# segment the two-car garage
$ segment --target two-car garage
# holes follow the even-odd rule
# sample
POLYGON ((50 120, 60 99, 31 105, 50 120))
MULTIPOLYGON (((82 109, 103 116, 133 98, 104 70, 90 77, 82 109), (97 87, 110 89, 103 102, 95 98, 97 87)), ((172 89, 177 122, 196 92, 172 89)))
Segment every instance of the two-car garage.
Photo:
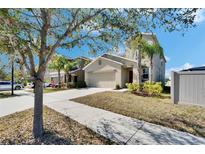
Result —
POLYGON ((85 74, 85 81, 88 87, 92 87, 107 88, 112 88, 114 89, 118 83, 121 87, 121 69, 122 64, 118 62, 114 61, 104 57, 99 57, 94 61, 89 64, 84 68, 85 74))
POLYGON ((107 87, 111 88, 115 87, 116 84, 115 79, 115 72, 113 71, 114 72, 109 72, 93 73, 88 73, 87 75, 89 76, 87 84, 91 87, 96 87, 105 88, 109 88, 107 87))

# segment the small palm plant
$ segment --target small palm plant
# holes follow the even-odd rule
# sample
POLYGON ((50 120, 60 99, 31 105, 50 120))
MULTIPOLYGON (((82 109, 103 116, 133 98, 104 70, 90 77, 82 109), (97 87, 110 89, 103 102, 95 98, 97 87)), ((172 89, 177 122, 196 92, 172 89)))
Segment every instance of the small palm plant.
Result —
POLYGON ((64 69, 65 60, 63 56, 59 55, 55 55, 53 59, 52 60, 52 61, 48 66, 49 69, 56 70, 58 71, 58 87, 61 88, 61 76, 60 71, 64 69))
POLYGON ((131 42, 130 40, 130 45, 132 49, 136 51, 137 49, 137 60, 138 66, 139 80, 138 78, 139 82, 137 83, 141 83, 141 63, 142 55, 147 55, 149 57, 150 61, 150 74, 149 79, 151 83, 152 79, 152 71, 151 71, 153 68, 153 57, 156 53, 157 54, 161 57, 163 56, 163 49, 159 44, 158 42, 151 44, 150 44, 144 39, 143 39, 142 35, 138 35, 138 36, 132 38, 131 42))
POLYGON ((67 81, 66 79, 67 89, 69 86, 69 71, 73 70, 77 65, 79 63, 77 61, 73 61, 73 62, 68 61, 64 64, 64 68, 63 69, 66 74, 66 77, 67 81))
POLYGON ((150 61, 150 70, 149 81, 152 82, 152 77, 153 79, 152 75, 153 76, 152 72, 153 66, 153 59, 154 55, 159 55, 161 58, 163 55, 163 49, 159 44, 159 43, 150 44, 145 41, 144 41, 142 45, 142 50, 143 54, 147 55, 149 57, 150 61))

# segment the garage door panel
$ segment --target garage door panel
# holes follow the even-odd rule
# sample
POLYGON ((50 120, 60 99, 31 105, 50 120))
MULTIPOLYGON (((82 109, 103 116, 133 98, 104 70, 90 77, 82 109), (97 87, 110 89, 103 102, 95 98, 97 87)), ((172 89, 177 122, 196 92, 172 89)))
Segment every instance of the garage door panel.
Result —
POLYGON ((105 73, 90 73, 88 79, 89 77, 89 85, 87 86, 95 87, 110 88, 114 88, 116 84, 115 79, 115 72, 105 72, 107 73, 103 72, 105 73))

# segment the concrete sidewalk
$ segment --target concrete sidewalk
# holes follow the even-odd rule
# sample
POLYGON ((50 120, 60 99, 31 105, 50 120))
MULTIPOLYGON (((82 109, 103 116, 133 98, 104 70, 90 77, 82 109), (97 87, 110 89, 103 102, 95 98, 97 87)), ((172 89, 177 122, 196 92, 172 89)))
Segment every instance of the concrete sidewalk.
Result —
POLYGON ((177 145, 190 144, 205 144, 205 139, 203 138, 197 137, 191 134, 164 127, 146 122, 135 119, 118 114, 100 109, 92 107, 71 101, 63 101, 65 102, 60 102, 46 103, 47 106, 71 118, 84 125, 103 136, 112 140, 120 144, 149 144, 153 145, 160 144, 173 144, 177 145))

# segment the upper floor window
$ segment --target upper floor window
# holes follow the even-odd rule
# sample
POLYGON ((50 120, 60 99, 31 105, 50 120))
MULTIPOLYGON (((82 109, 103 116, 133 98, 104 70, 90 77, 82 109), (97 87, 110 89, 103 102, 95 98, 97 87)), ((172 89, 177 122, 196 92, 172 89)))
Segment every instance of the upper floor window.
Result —
POLYGON ((144 68, 143 69, 143 73, 142 77, 143 81, 145 81, 149 79, 149 69, 150 68, 146 67, 144 68))

